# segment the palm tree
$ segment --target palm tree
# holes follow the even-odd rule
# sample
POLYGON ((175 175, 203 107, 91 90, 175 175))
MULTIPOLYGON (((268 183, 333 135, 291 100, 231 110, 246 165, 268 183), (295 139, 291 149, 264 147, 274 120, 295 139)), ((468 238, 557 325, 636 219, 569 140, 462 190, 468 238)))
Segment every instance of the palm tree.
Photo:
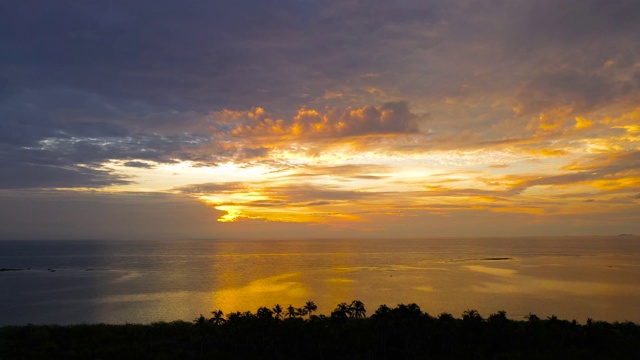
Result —
POLYGON ((494 323, 504 323, 508 321, 507 317, 506 316, 506 311, 502 310, 490 315, 488 319, 489 322, 494 323))
POLYGON ((298 314, 298 309, 297 309, 290 304, 290 305, 287 309, 285 316, 291 319, 291 318, 295 318, 298 314))
POLYGON ((467 310, 463 312, 463 316, 462 317, 463 321, 468 321, 479 322, 483 321, 481 316, 477 310, 474 310, 470 309, 472 310, 467 310))
POLYGON ((303 307, 303 309, 309 316, 309 320, 311 317, 312 312, 316 311, 317 309, 317 305, 312 301, 307 301, 303 307))
POLYGON ((272 309, 276 319, 281 319, 283 310, 280 304, 276 304, 274 308, 272 309))
POLYGON ((205 322, 206 320, 202 314, 199 317, 194 320, 194 323, 197 325, 202 326, 205 322))
POLYGON ((256 316, 261 319, 272 319, 273 317, 273 311, 266 307, 260 307, 257 311, 256 316))
POLYGON ((212 314, 214 315, 209 321, 216 325, 220 325, 226 321, 224 314, 221 310, 216 310, 218 311, 213 311, 212 314))
POLYGON ((540 320, 540 318, 535 314, 529 313, 529 314, 525 316, 525 320, 526 318, 528 322, 533 323, 534 323, 540 320))
POLYGON ((385 304, 383 304, 379 306, 379 307, 374 313, 375 316, 383 316, 390 313, 391 311, 391 309, 385 304))
POLYGON ((364 306, 363 302, 362 302, 358 300, 353 300, 349 307, 350 310, 353 317, 357 319, 366 317, 366 310, 364 306))
POLYGON ((338 304, 336 308, 333 312, 332 315, 336 314, 336 317, 342 318, 351 317, 352 315, 351 309, 349 305, 348 304, 343 302, 343 303, 338 304))

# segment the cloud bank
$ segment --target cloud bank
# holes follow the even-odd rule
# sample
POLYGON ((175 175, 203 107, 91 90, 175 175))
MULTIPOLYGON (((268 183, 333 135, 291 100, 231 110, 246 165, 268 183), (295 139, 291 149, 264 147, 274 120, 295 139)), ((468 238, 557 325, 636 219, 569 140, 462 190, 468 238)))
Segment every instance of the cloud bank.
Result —
MULTIPOLYGON (((216 209, 217 219, 294 227, 303 235, 306 226, 322 227, 327 234, 367 232, 369 228, 391 236, 420 234, 410 221, 450 225, 451 232, 480 213, 496 221, 495 214, 509 214, 522 223, 547 224, 560 234, 564 231, 552 217, 567 216, 596 222, 583 232, 607 233, 615 222, 626 229, 615 232, 640 232, 636 223, 627 219, 638 210, 640 131, 640 42, 640 5, 633 1, 586 0, 483 2, 464 0, 442 1, 279 1, 274 3, 252 0, 221 2, 155 0, 95 2, 28 0, 0 4, 0 169, 0 188, 7 196, 59 192, 60 211, 64 211, 64 197, 87 196, 155 193, 178 202, 193 198, 216 209)), ((33 224, 47 221, 33 208, 33 224)), ((207 230, 211 235, 220 229, 216 223, 207 230)), ((567 233, 581 232, 567 226, 567 233)))

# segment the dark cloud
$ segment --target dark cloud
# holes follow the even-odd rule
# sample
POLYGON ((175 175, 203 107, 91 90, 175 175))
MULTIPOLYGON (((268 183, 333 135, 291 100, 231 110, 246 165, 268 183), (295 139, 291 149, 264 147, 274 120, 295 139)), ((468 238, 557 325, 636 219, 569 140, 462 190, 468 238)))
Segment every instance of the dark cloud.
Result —
POLYGON ((24 138, 25 143, 20 146, 9 144, 0 145, 0 166, 7 169, 0 178, 0 188, 33 187, 56 187, 60 188, 83 187, 98 187, 119 184, 131 183, 131 181, 122 176, 104 168, 104 163, 114 160, 132 160, 129 164, 140 165, 140 160, 158 163, 172 163, 182 160, 214 164, 218 156, 196 150, 209 142, 209 138, 204 138, 184 135, 167 137, 159 136, 136 135, 125 137, 77 137, 66 134, 58 134, 59 137, 45 138, 39 140, 24 138))
MULTIPOLYGON (((304 78, 326 84, 322 79, 339 69, 342 73, 370 61, 364 51, 369 40, 377 38, 371 31, 372 26, 379 27, 379 17, 390 7, 375 4, 364 14, 359 3, 349 6, 327 3, 322 8, 313 2, 285 1, 269 4, 260 1, 212 2, 193 1, 179 2, 166 0, 129 2, 83 3, 64 1, 54 4, 43 0, 4 4, 1 18, 3 51, 2 66, 13 74, 7 80, 19 88, 48 86, 53 84, 82 89, 105 96, 139 100, 150 104, 177 109, 201 109, 212 104, 236 107, 255 106, 249 99, 277 100, 282 97, 321 96, 325 89, 302 89, 293 79, 304 78), (356 39, 364 41, 357 56, 345 51, 357 43, 356 39), (330 59, 326 62, 309 61, 318 58, 330 59), (300 91, 312 90, 312 95, 300 91)), ((390 18, 399 21, 403 14, 420 14, 407 10, 391 12, 390 18)))
POLYGON ((0 188, 9 189, 40 188, 62 188, 87 187, 92 188, 113 185, 120 185, 132 183, 127 177, 120 175, 108 170, 96 169, 81 166, 73 165, 61 167, 49 165, 33 164, 22 162, 3 161, 0 157, 0 164, 4 169, 0 175, 0 188))
POLYGON ((0 182, 0 187, 30 187, 35 186, 54 187, 94 187, 122 183, 122 177, 102 168, 103 164, 111 160, 144 160, 162 163, 170 163, 179 160, 189 160, 197 162, 215 163, 217 156, 198 150, 210 145, 212 139, 207 127, 196 129, 188 127, 189 122, 173 125, 174 129, 170 130, 157 119, 147 119, 158 109, 133 102, 107 98, 82 91, 63 88, 51 88, 38 90, 26 90, 11 96, 0 102, 0 166, 13 170, 11 175, 5 175, 0 182), (175 131, 181 127, 192 131, 175 131), (25 176, 24 181, 20 181, 20 176, 25 176), (63 185, 66 178, 69 182, 63 185))
MULTIPOLYGON (((209 112, 226 108, 245 109, 267 104, 275 111, 288 114, 324 94, 357 68, 365 69, 379 60, 370 58, 368 41, 383 41, 379 15, 386 14, 388 23, 419 22, 421 18, 431 16, 432 10, 421 10, 421 6, 395 9, 381 2, 369 6, 366 14, 359 11, 360 4, 284 1, 269 5, 259 1, 240 1, 232 3, 156 1, 92 3, 34 1, 0 4, 0 142, 4 144, 0 160, 5 167, 19 162, 24 169, 14 174, 29 174, 68 173, 62 169, 83 165, 94 171, 72 171, 83 174, 82 180, 95 173, 97 181, 87 181, 86 186, 109 183, 103 179, 111 173, 100 170, 101 163, 110 160, 165 162, 186 160, 214 165, 219 159, 245 160, 264 157, 270 149, 260 146, 245 146, 231 143, 221 147, 212 143, 209 112), (38 166, 25 164, 30 161, 43 162, 60 169, 48 173, 38 166), (378 35, 371 34, 372 28, 380 28, 378 35)), ((351 119, 345 134, 415 131, 415 124, 401 103, 366 108, 361 123, 351 119), (383 121, 379 111, 388 111, 390 115, 383 121)), ((80 181, 68 186, 81 186, 80 181)), ((363 74, 349 75, 355 79, 363 74)))
POLYGON ((638 15, 640 11, 640 5, 637 1, 625 0, 613 2, 605 0, 542 0, 544 1, 525 2, 523 9, 523 16, 518 19, 519 25, 519 31, 514 32, 522 46, 543 46, 547 45, 572 46, 580 45, 584 43, 605 42, 620 39, 629 40, 640 28, 638 21, 638 15))
MULTIPOLYGON (((512 102, 521 104, 521 117, 566 104, 582 111, 598 110, 610 103, 635 101, 640 88, 640 71, 634 68, 640 47, 635 38, 640 30, 637 2, 592 0, 487 2, 457 1, 277 1, 240 0, 235 2, 154 0, 94 2, 27 0, 0 3, 0 167, 18 166, 16 173, 45 179, 50 173, 61 179, 70 174, 70 186, 96 186, 125 180, 102 167, 108 161, 169 163, 182 160, 211 165, 226 161, 264 160, 271 147, 251 142, 252 137, 284 136, 315 141, 369 135, 413 134, 426 129, 428 135, 388 142, 388 149, 406 152, 459 148, 507 141, 504 128, 495 129, 496 122, 515 121, 510 134, 517 141, 523 134, 522 119, 513 121, 512 102), (264 107, 270 118, 238 119, 228 122, 215 121, 208 115, 226 110, 243 111, 264 107), (279 136, 273 125, 282 127, 279 136), (420 114, 431 113, 428 121, 420 114)), ((387 150, 378 141, 362 140, 362 148, 387 150)), ((6 177, 2 186, 13 187, 17 182, 6 177)), ((308 151, 323 151, 322 144, 308 151)))
POLYGON ((529 114, 564 106, 571 107, 572 111, 576 113, 588 111, 599 108, 630 93, 637 93, 640 89, 640 83, 629 78, 618 80, 603 72, 597 74, 592 71, 586 71, 582 72, 570 69, 543 73, 532 79, 520 89, 517 94, 521 114, 529 114))
POLYGON ((140 168, 150 169, 155 167, 154 165, 149 163, 138 161, 128 161, 124 163, 123 162, 123 166, 129 167, 140 168))
POLYGON ((0 239, 97 239, 125 239, 136 240, 145 239, 156 240, 160 239, 213 238, 219 236, 220 228, 215 219, 223 213, 192 198, 175 194, 153 193, 114 193, 83 191, 26 191, 16 190, 9 192, 0 190, 0 239))

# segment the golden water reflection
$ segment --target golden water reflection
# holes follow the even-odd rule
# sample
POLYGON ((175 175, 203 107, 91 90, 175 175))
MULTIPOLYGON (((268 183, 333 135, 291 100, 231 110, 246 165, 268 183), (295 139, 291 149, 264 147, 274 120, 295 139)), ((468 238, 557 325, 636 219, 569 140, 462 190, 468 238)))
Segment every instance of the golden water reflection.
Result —
MULTIPOLYGON (((3 275, 6 305, 0 312, 0 321, 21 323, 37 321, 55 323, 101 322, 114 323, 190 320, 219 308, 227 314, 232 311, 256 311, 259 307, 276 305, 301 307, 309 299, 318 304, 318 313, 329 315, 339 302, 364 301, 369 316, 381 304, 415 303, 433 316, 445 312, 459 316, 465 310, 476 309, 484 316, 504 309, 510 318, 521 319, 530 312, 543 318, 551 315, 583 322, 589 317, 596 320, 640 322, 640 243, 636 238, 605 237, 561 238, 438 239, 418 240, 397 240, 209 241, 56 243, 60 256, 35 257, 29 261, 41 261, 32 268, 57 268, 58 272, 40 271, 13 272, 3 275), (75 254, 76 264, 70 263, 68 254, 75 254)), ((15 251, 27 253, 32 245, 17 242, 15 251)))
POLYGON ((300 281, 301 273, 287 273, 279 275, 271 276, 250 281, 246 286, 225 288, 214 292, 214 303, 217 308, 238 310, 242 309, 249 310, 254 310, 261 306, 269 306, 285 300, 296 303, 302 303, 308 299, 309 293, 306 285, 300 281))
POLYGON ((640 316, 634 304, 640 296, 640 269, 633 256, 623 253, 606 253, 603 249, 579 250, 572 256, 562 253, 540 254, 530 252, 530 243, 513 241, 507 248, 480 241, 470 242, 462 250, 459 243, 452 249, 438 242, 346 241, 319 241, 218 242, 212 245, 217 256, 212 258, 211 269, 212 275, 210 310, 220 309, 227 313, 234 311, 254 311, 263 305, 271 308, 276 304, 299 307, 311 299, 318 305, 318 313, 329 314, 340 303, 356 299, 364 301, 369 315, 381 304, 392 306, 402 303, 416 302, 424 310, 434 315, 445 312, 457 315, 468 309, 476 309, 485 315, 504 309, 515 319, 532 312, 545 317, 554 314, 565 318, 628 319, 640 320, 640 316))

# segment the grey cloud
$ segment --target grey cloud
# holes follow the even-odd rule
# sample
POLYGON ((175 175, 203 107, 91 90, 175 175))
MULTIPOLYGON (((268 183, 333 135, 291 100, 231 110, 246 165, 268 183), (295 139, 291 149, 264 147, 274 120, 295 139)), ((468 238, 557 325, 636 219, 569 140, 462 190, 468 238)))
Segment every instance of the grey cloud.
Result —
POLYGON ((304 206, 321 206, 333 204, 332 203, 331 201, 313 201, 311 202, 305 203, 304 206))
POLYGON ((193 184, 173 189, 173 190, 184 194, 191 195, 200 195, 213 194, 221 192, 237 191, 245 189, 250 185, 240 182, 227 182, 225 183, 215 183, 193 184))
POLYGON ((368 180, 374 180, 386 178, 386 176, 365 175, 364 175, 357 175, 352 177, 355 179, 368 180))
POLYGON ((530 81, 519 90, 517 96, 521 106, 522 114, 528 114, 560 106, 570 106, 577 112, 588 111, 601 106, 615 99, 622 97, 640 90, 640 84, 628 78, 623 81, 617 81, 603 74, 597 75, 592 72, 581 72, 574 70, 562 70, 541 74, 530 81))
POLYGON ((146 163, 147 162, 135 161, 128 161, 122 164, 127 167, 142 168, 150 169, 156 167, 152 164, 146 163))
POLYGON ((104 170, 102 164, 110 160, 143 160, 161 163, 172 163, 179 160, 187 160, 211 164, 215 163, 217 157, 206 152, 201 153, 194 151, 209 139, 186 136, 160 137, 143 135, 121 138, 102 137, 98 138, 77 138, 68 136, 63 137, 47 138, 18 147, 10 144, 0 144, 0 166, 6 170, 0 178, 0 188, 33 187, 97 187, 118 184, 130 183, 131 181, 109 170, 104 170))
POLYGON ((0 175, 0 189, 51 188, 62 188, 87 187, 92 188, 113 185, 119 185, 128 184, 132 182, 125 177, 114 173, 108 170, 90 168, 76 165, 58 166, 20 162, 2 161, 6 159, 0 158, 0 164, 4 169, 0 175))
POLYGON ((173 190, 183 194, 192 195, 207 195, 219 193, 229 193, 247 191, 253 189, 257 189, 271 197, 284 199, 274 202, 274 200, 251 202, 248 204, 258 204, 258 206, 269 206, 275 203, 291 205, 300 205, 312 203, 320 201, 356 201, 360 199, 373 198, 378 198, 386 196, 387 192, 368 192, 344 190, 329 186, 323 186, 311 184, 295 184, 283 186, 264 183, 222 182, 224 183, 217 183, 193 184, 173 189, 173 190))
MULTIPOLYGON (((384 1, 334 1, 320 2, 280 1, 268 4, 258 1, 212 2, 149 1, 96 3, 64 2, 55 6, 46 1, 13 2, 2 11, 4 55, 0 63, 11 75, 5 81, 16 89, 40 87, 53 84, 85 90, 111 98, 127 98, 169 109, 203 111, 225 107, 239 109, 262 106, 284 113, 322 98, 326 91, 341 91, 346 81, 357 88, 381 87, 384 91, 399 90, 407 100, 439 98, 487 75, 483 90, 510 77, 498 76, 497 69, 504 69, 504 61, 496 61, 496 57, 508 59, 511 51, 505 33, 514 36, 512 43, 541 46, 556 38, 563 48, 577 36, 629 37, 637 27, 634 16, 638 6, 629 0, 612 5, 601 1, 517 2, 502 4, 461 1, 405 1, 401 3, 384 1), (484 48, 484 53, 469 53, 484 48), (465 55, 475 55, 472 62, 465 55)), ((336 105, 365 106, 372 95, 361 94, 336 105)))
MULTIPOLYGON (((443 13, 444 3, 412 1, 399 5, 384 1, 358 2, 331 1, 322 3, 287 0, 268 4, 258 1, 212 2, 191 1, 179 2, 167 0, 101 3, 64 1, 55 5, 43 0, 6 4, 1 14, 3 53, 0 64, 8 75, 6 82, 16 89, 39 88, 53 85, 79 89, 111 98, 131 99, 170 109, 200 111, 225 107, 240 108, 269 105, 279 111, 297 107, 324 95, 325 91, 339 89, 346 77, 355 81, 368 73, 387 72, 389 67, 402 66, 397 60, 398 47, 394 44, 408 39, 407 27, 418 27, 411 36, 418 36, 421 27, 428 27, 443 13)), ((419 36, 417 43, 427 38, 419 36)))
MULTIPOLYGON (((112 159, 131 161, 171 162, 175 159, 214 164, 220 158, 242 160, 263 157, 269 150, 258 146, 218 146, 212 144, 207 113, 224 108, 246 108, 267 104, 276 111, 289 112, 314 98, 321 97, 330 83, 343 79, 346 69, 340 69, 340 79, 331 73, 354 59, 346 52, 363 33, 374 39, 365 23, 371 23, 368 15, 360 14, 353 5, 348 13, 339 1, 329 7, 311 2, 286 1, 268 5, 259 1, 240 1, 232 3, 154 1, 94 3, 25 1, 0 4, 0 71, 2 75, 0 105, 0 142, 12 146, 3 148, 2 165, 8 167, 10 157, 16 162, 59 160, 53 165, 60 168, 88 164, 103 178, 105 173, 97 170, 100 163, 112 159), (352 34, 338 42, 333 41, 343 36, 335 27, 345 25, 343 19, 351 18, 352 34), (313 61, 320 58, 331 60, 321 64, 313 61), (51 143, 45 150, 41 145, 44 140, 51 143), (318 42, 324 42, 329 48, 323 49, 318 42)), ((360 53, 351 68, 370 61, 366 55, 367 44, 359 45, 360 53)), ((15 173, 31 173, 43 168, 24 165, 30 169, 15 173)))
POLYGON ((145 239, 156 240, 160 239, 213 238, 220 236, 220 227, 215 219, 225 213, 205 205, 196 199, 174 194, 150 193, 112 193, 85 191, 38 191, 14 190, 10 192, 0 190, 0 239, 21 239, 25 238, 40 239, 127 239, 136 240, 145 239))
POLYGON ((207 114, 225 109, 245 110, 261 106, 278 118, 292 119, 299 109, 365 109, 366 121, 359 123, 340 112, 335 115, 355 124, 344 131, 345 136, 394 133, 414 134, 424 122, 415 115, 434 111, 428 122, 433 135, 416 138, 418 143, 393 143, 401 151, 444 149, 502 140, 504 134, 492 130, 495 123, 512 118, 511 104, 494 106, 494 99, 514 97, 531 113, 561 103, 595 109, 615 100, 637 101, 640 71, 632 72, 640 47, 635 39, 640 31, 637 2, 592 0, 487 2, 457 1, 277 1, 240 0, 231 2, 154 0, 94 2, 29 0, 1 2, 0 16, 0 143, 5 144, 1 161, 47 163, 52 158, 61 159, 54 166, 89 164, 97 171, 102 160, 170 162, 187 159, 204 165, 226 160, 260 159, 269 153, 263 146, 232 143, 221 147, 210 134, 212 125, 225 141, 234 124, 214 124, 207 114), (53 140, 54 147, 36 152, 43 140, 53 140), (385 123, 378 114, 385 109, 393 115, 385 123), (599 68, 608 60, 615 61, 607 73, 599 68), (447 97, 458 103, 442 106, 447 97))
POLYGON ((608 42, 619 37, 627 37, 640 29, 638 22, 638 15, 640 11, 640 4, 636 1, 578 0, 544 0, 523 3, 525 16, 518 19, 520 30, 514 33, 523 46, 543 46, 542 43, 563 45, 590 42, 608 42))

